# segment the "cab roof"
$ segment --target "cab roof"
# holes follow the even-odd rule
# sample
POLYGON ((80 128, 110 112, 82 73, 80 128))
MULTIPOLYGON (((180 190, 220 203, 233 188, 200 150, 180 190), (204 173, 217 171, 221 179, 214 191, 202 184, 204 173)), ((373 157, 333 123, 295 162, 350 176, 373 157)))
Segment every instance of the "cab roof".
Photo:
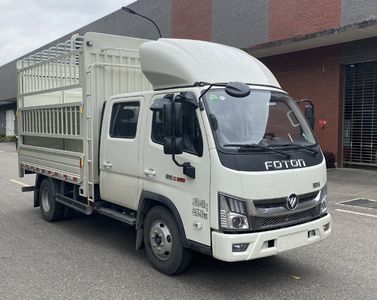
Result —
POLYGON ((232 81, 237 81, 251 84, 272 86, 280 88, 279 83, 269 69, 258 60, 245 52, 239 49, 215 43, 202 41, 181 39, 158 39, 160 40, 145 42, 140 47, 140 57, 142 69, 144 74, 152 84, 154 90, 186 86, 192 86, 197 82, 220 83, 226 83, 232 81))

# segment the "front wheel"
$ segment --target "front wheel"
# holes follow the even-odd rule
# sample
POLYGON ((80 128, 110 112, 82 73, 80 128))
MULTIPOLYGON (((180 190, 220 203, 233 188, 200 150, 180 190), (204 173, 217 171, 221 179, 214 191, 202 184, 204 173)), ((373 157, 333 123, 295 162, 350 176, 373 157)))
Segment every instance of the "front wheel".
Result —
POLYGON ((192 254, 190 250, 183 247, 176 222, 172 214, 165 207, 159 206, 154 206, 148 213, 145 219, 144 226, 144 240, 147 256, 153 267, 164 274, 171 275, 180 273, 186 270, 190 263, 192 254))

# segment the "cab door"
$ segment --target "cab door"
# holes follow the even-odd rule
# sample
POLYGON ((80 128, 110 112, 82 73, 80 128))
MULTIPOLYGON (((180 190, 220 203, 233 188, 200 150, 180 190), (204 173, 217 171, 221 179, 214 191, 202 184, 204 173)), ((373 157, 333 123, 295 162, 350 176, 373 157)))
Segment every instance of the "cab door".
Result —
MULTIPOLYGON (((174 163, 171 155, 164 154, 163 147, 162 115, 161 111, 153 112, 148 108, 146 108, 147 120, 145 132, 149 133, 145 139, 144 146, 144 154, 142 184, 144 191, 151 192, 163 196, 171 201, 177 209, 183 224, 187 239, 207 245, 210 245, 210 217, 209 213, 210 209, 210 161, 206 137, 204 130, 203 121, 199 109, 194 110, 188 106, 183 105, 183 128, 184 150, 183 154, 176 155, 176 159, 180 163, 188 162, 195 167, 195 179, 188 177, 183 174, 183 169, 174 163)), ((163 97, 165 95, 158 95, 151 99, 150 105, 156 100, 163 97)), ((172 97, 169 93, 166 97, 172 97)))
POLYGON ((143 106, 143 102, 141 97, 132 98, 114 99, 107 105, 105 113, 101 142, 100 155, 100 193, 102 199, 133 209, 137 209, 138 200, 140 195, 139 176, 141 126, 140 117, 143 106))

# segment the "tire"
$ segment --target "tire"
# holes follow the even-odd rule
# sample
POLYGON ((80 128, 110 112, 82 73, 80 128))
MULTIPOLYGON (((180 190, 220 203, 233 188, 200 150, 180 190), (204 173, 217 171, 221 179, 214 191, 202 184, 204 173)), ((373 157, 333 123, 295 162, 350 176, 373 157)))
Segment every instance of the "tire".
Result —
POLYGON ((53 180, 45 177, 41 183, 39 189, 39 198, 40 208, 41 214, 44 220, 51 222, 57 221, 62 219, 65 209, 64 205, 55 201, 55 190, 53 180))
POLYGON ((191 250, 183 247, 177 224, 172 214, 165 207, 159 206, 155 206, 149 210, 144 222, 144 230, 143 234, 145 247, 148 259, 152 266, 159 271, 165 274, 170 275, 182 273, 184 271, 188 268, 191 260, 192 254, 191 250))

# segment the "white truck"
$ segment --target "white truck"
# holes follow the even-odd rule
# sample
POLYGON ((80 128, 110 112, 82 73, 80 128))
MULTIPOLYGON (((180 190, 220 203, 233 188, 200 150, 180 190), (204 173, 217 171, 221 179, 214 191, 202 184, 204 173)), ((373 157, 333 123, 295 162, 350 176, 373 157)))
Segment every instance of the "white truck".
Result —
MULTIPOLYGON (((24 188, 24 191, 34 191, 34 207, 40 206, 42 217, 49 222, 64 219, 75 210, 88 215, 99 213, 133 226, 137 230, 136 249, 145 248, 147 256, 153 267, 166 274, 183 272, 189 265, 192 249, 228 262, 249 260, 274 255, 287 250, 311 244, 326 238, 331 232, 331 218, 326 206, 326 171, 324 157, 308 123, 295 101, 283 90, 271 72, 259 61, 241 50, 210 42, 174 39, 145 40, 97 33, 87 33, 18 61, 18 85, 19 175, 36 173, 35 186, 24 188)), ((308 105, 304 111, 308 118, 313 116, 313 111, 308 105)))

